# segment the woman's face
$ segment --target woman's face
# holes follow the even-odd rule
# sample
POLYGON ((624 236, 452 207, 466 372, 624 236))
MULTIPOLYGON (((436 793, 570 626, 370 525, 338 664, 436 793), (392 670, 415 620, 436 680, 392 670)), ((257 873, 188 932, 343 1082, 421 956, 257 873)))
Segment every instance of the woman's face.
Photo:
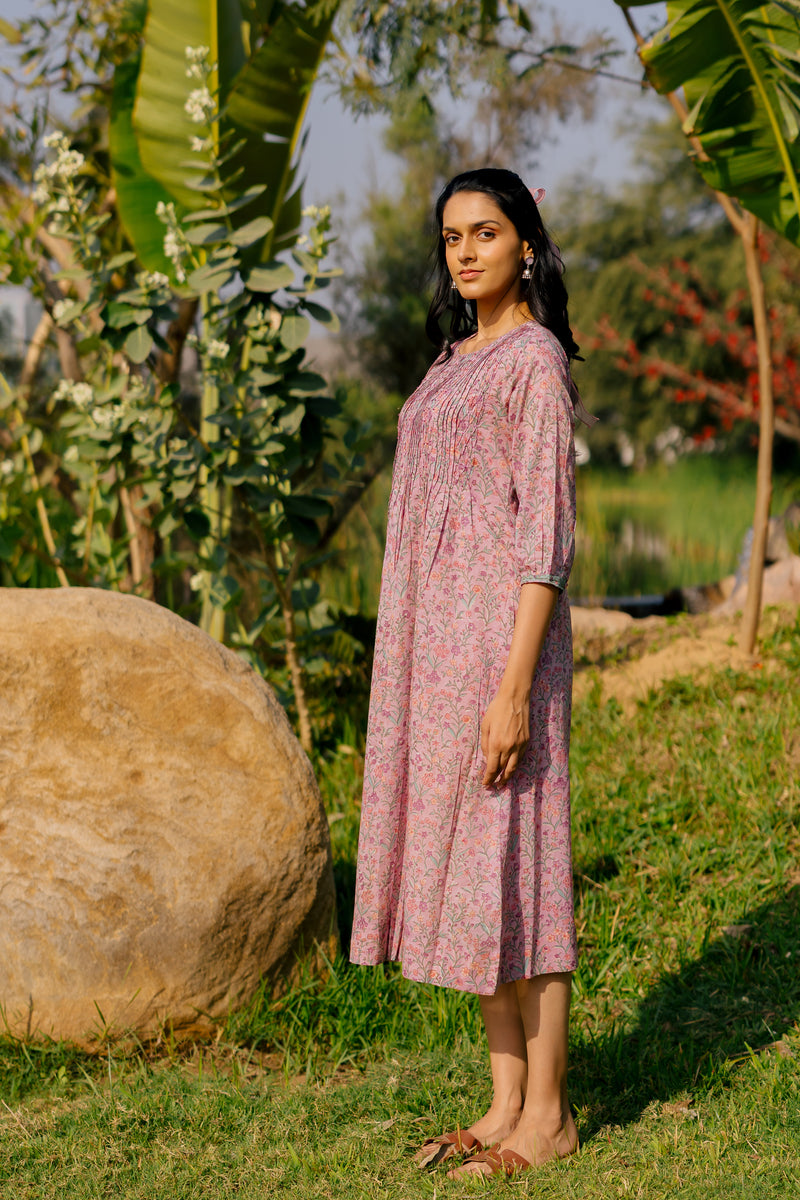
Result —
POLYGON ((444 207, 442 236, 445 242, 447 267, 462 297, 484 303, 500 300, 507 296, 514 300, 518 300, 524 259, 529 247, 520 237, 514 225, 490 197, 480 192, 459 192, 449 199, 444 207))

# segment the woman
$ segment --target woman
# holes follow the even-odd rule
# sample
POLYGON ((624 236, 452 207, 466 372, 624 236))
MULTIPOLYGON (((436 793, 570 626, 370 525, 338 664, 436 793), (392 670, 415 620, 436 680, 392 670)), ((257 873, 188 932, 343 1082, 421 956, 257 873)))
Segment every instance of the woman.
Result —
POLYGON ((569 327, 560 256, 544 230, 534 197, 513 172, 483 168, 454 177, 437 201, 437 286, 426 329, 442 352, 401 412, 390 503, 369 720, 351 959, 364 965, 399 959, 405 977, 478 993, 488 1039, 494 1098, 487 1112, 455 1132, 428 1139, 416 1156, 420 1167, 464 1157, 454 1174, 517 1170, 574 1152, 578 1138, 566 1095, 567 1045, 571 976, 576 964, 570 852, 568 754, 572 661, 570 619, 565 590, 573 556, 574 512, 573 396, 568 363, 578 352, 569 327), (438 318, 452 308, 450 337, 442 339, 438 318))

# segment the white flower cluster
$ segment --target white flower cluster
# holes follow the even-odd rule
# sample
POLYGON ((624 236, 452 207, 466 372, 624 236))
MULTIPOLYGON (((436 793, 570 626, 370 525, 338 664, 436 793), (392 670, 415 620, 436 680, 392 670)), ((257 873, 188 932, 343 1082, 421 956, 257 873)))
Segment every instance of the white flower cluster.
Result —
POLYGON ((169 287, 170 283, 168 276, 160 272, 153 272, 143 271, 136 275, 136 283, 141 289, 149 291, 169 287))
POLYGON ((118 420, 122 417, 125 411, 124 406, 119 403, 115 403, 101 407, 97 406, 90 411, 89 415, 91 420, 96 427, 108 429, 118 420))
POLYGON ((94 399, 94 393, 92 387, 88 383, 65 380, 60 380, 53 397, 54 401, 69 401, 81 410, 86 410, 94 399))
POLYGON ((184 104, 184 109, 190 120, 196 124, 209 124, 216 110, 215 100, 206 86, 192 90, 184 104))
POLYGON ((308 205, 302 211, 302 216, 318 223, 328 219, 331 214, 331 208, 327 205, 319 207, 315 205, 308 205))
POLYGON ((159 201, 156 207, 156 214, 159 220, 168 227, 164 237, 163 246, 165 255, 173 264, 178 282, 184 282, 186 278, 186 273, 183 267, 183 261, 187 253, 187 244, 181 232, 175 209, 174 203, 159 201))
MULTIPOLYGON (((34 181, 37 185, 32 194, 32 198, 37 205, 47 203, 51 194, 51 185, 56 182, 63 183, 73 178, 83 170, 85 163, 84 156, 71 148, 68 140, 63 133, 55 132, 44 137, 45 148, 56 151, 56 156, 51 162, 39 164, 34 173, 34 181)), ((59 211, 67 211, 68 209, 60 208, 59 211)))
POLYGON ((206 356, 211 359, 223 360, 227 357, 229 350, 229 346, 226 342, 216 339, 211 339, 208 343, 206 349, 206 356))
POLYGON ((62 299, 57 301, 53 304, 52 313, 53 318, 56 323, 59 323, 63 317, 65 312, 71 307, 71 301, 64 299, 62 299))
POLYGON ((205 138, 194 136, 190 138, 190 147, 193 153, 206 153, 213 148, 213 140, 211 137, 205 138))
POLYGON ((186 77, 203 81, 212 69, 209 61, 210 57, 210 50, 208 46, 201 45, 196 47, 185 47, 185 56, 187 64, 186 77))
POLYGON ((11 476, 14 472, 15 468, 15 464, 12 458, 6 457, 0 461, 0 475, 7 477, 11 476))

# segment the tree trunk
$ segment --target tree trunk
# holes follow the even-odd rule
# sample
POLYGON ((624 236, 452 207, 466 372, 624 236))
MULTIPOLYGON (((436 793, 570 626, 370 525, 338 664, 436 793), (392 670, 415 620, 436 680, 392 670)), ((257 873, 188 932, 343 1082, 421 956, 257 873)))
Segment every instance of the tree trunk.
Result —
POLYGON ((748 281, 752 301, 758 356, 759 380, 759 435, 755 509, 747 591, 739 642, 741 649, 751 655, 755 648, 760 616, 764 565, 772 491, 772 465, 774 430, 774 409, 770 331, 758 250, 758 219, 749 213, 745 219, 746 229, 742 233, 748 281))

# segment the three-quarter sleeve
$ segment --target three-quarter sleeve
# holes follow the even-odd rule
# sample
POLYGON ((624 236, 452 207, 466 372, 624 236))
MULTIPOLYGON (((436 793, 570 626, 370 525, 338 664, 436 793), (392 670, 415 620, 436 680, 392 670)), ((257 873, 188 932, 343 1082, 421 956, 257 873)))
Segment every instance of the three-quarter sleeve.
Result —
POLYGON ((560 344, 549 339, 524 346, 510 399, 509 414, 512 429, 511 448, 511 472, 518 507, 515 524, 515 558, 519 583, 537 582, 552 584, 562 590, 566 588, 574 556, 575 496, 573 413, 568 362, 560 344))

